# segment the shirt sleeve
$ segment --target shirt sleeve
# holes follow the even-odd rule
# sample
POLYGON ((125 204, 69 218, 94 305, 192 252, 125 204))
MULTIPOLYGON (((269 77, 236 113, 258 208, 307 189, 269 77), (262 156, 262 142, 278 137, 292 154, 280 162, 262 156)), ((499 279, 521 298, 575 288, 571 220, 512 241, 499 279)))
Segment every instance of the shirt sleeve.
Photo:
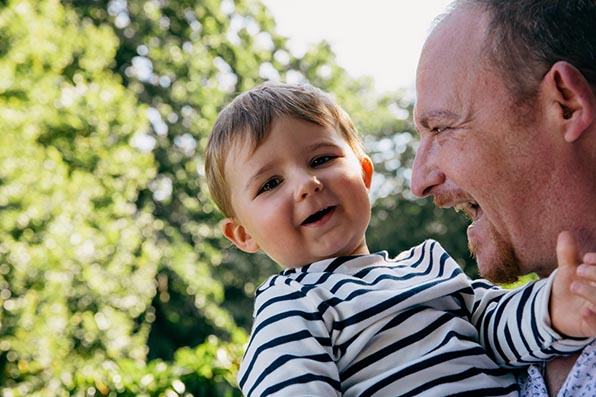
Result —
POLYGON ((329 397, 342 395, 338 370, 334 361, 329 333, 316 302, 312 302, 301 289, 300 285, 294 285, 289 280, 271 285, 260 292, 256 299, 253 327, 250 340, 241 364, 238 380, 239 385, 246 397, 267 396, 322 396, 329 397))
POLYGON ((547 360, 557 356, 568 354, 580 350, 592 340, 588 338, 570 338, 558 333, 552 328, 549 312, 549 302, 554 273, 549 278, 531 282, 519 288, 512 290, 501 289, 483 280, 476 280, 472 282, 474 293, 474 301, 472 315, 472 321, 479 331, 480 340, 490 356, 500 365, 504 366, 519 367, 547 360))

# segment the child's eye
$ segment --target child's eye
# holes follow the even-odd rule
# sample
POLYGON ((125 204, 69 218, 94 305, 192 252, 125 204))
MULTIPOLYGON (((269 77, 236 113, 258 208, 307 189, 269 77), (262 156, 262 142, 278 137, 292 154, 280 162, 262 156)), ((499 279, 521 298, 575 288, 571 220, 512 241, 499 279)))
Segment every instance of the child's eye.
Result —
POLYGON ((325 156, 321 156, 314 158, 311 162, 311 167, 315 167, 320 166, 336 158, 336 156, 328 155, 323 155, 325 156))
POLYGON ((258 191, 257 194, 258 195, 267 191, 273 190, 274 189, 279 185, 282 183, 281 179, 277 177, 268 180, 264 183, 258 191))

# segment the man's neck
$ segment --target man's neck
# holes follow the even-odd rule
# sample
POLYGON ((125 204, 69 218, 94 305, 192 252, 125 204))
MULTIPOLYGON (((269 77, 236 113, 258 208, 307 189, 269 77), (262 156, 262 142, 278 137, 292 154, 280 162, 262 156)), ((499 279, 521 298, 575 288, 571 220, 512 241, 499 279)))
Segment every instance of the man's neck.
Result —
POLYGON ((575 363, 579 357, 581 353, 575 353, 570 356, 560 357, 546 363, 546 369, 545 380, 549 394, 549 396, 554 397, 556 396, 566 380, 569 373, 575 363))

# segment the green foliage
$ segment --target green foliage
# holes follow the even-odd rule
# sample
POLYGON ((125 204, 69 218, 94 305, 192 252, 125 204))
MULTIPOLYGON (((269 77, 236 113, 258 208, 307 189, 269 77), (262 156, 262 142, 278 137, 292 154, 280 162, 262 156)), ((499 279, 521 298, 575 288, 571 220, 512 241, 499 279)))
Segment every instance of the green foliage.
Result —
MULTIPOLYGON (((0 84, 0 126, 3 143, 0 147, 0 312, 0 394, 8 396, 34 396, 83 395, 89 377, 98 385, 102 382, 100 368, 140 368, 139 373, 150 373, 159 366, 157 362, 146 364, 149 350, 147 344, 157 309, 152 304, 155 298, 165 300, 168 293, 157 280, 166 271, 188 281, 185 293, 193 297, 194 306, 204 318, 207 332, 197 341, 196 364, 214 368, 214 373, 197 372, 197 390, 226 387, 234 383, 228 374, 239 356, 235 345, 227 364, 216 371, 220 349, 227 348, 212 334, 229 335, 237 331, 229 315, 218 307, 224 295, 222 286, 212 279, 207 263, 215 249, 201 251, 203 257, 169 225, 155 216, 153 207, 142 202, 143 196, 157 177, 160 167, 153 153, 144 147, 150 122, 146 116, 147 108, 112 70, 120 43, 111 26, 82 19, 71 9, 62 7, 58 1, 13 1, 0 11, 0 35, 4 38, 0 66, 3 77, 0 84)), ((180 376, 176 364, 164 374, 170 384, 172 375, 180 376)))
POLYGON ((202 344, 195 348, 182 348, 177 351, 173 361, 167 362, 159 359, 153 360, 146 364, 131 360, 107 361, 103 363, 101 367, 79 372, 67 392, 74 396, 83 396, 102 395, 123 397, 174 396, 186 396, 207 397, 216 396, 229 397, 240 396, 240 392, 231 385, 235 384, 234 375, 237 371, 242 347, 246 341, 243 333, 231 342, 223 342, 212 336, 202 344))
POLYGON ((2 34, 10 38, 0 63, 4 78, 0 99, 0 128, 3 132, 3 144, 0 148, 0 204, 2 208, 2 223, 0 230, 2 340, 0 344, 3 385, 15 395, 33 395, 39 391, 51 395, 81 367, 123 357, 141 360, 147 355, 144 343, 149 327, 146 321, 136 321, 146 310, 154 290, 153 276, 159 251, 147 236, 153 227, 152 215, 135 207, 138 191, 155 175, 153 156, 138 151, 129 144, 135 132, 146 125, 134 97, 124 89, 118 77, 103 70, 115 52, 117 42, 110 30, 76 22, 76 15, 62 9, 57 2, 14 2, 2 11, 0 17, 2 34))

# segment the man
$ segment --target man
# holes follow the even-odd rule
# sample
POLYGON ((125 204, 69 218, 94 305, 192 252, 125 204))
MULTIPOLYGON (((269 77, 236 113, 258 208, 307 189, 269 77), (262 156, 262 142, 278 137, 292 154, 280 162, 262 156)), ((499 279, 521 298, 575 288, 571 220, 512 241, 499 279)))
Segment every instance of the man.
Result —
MULTIPOLYGON (((482 275, 496 282, 508 282, 532 271, 544 278, 556 268, 555 246, 558 233, 568 229, 577 240, 580 254, 596 249, 596 30, 596 0, 456 0, 450 12, 443 17, 427 40, 420 58, 417 74, 415 121, 420 134, 420 142, 413 168, 412 191, 418 196, 434 196, 435 205, 465 211, 472 220, 467 232, 470 248, 475 255, 482 275)), ((522 392, 528 395, 596 395, 596 344, 591 344, 580 354, 554 360, 542 368, 532 367, 520 381, 522 392)))

